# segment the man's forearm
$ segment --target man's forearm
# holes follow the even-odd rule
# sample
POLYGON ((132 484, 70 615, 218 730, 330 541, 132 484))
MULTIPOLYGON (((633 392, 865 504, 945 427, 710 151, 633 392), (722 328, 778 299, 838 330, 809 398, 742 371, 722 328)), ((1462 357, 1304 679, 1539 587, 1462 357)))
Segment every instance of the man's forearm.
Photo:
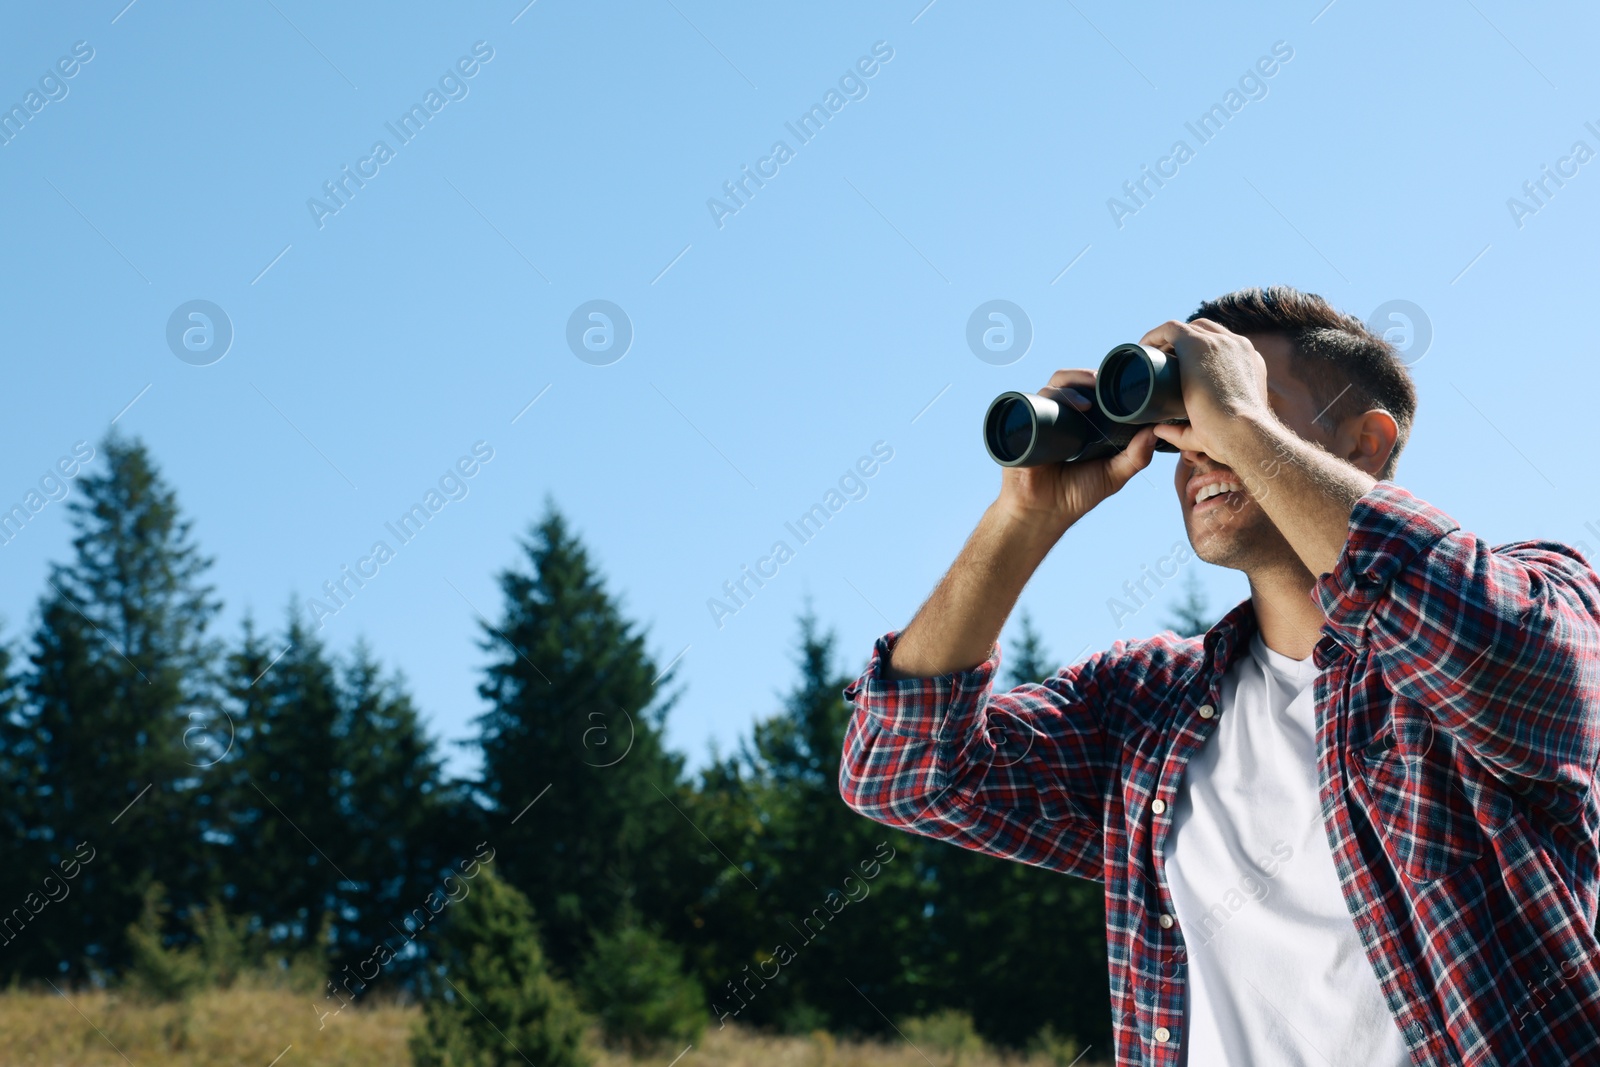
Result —
POLYGON ((1053 529, 1012 517, 997 503, 989 507, 948 572, 899 638, 882 675, 889 679, 934 677, 977 666, 988 658, 1005 622, 1029 578, 1067 528, 1053 529))
POLYGON ((1357 501, 1377 482, 1373 477, 1302 438, 1273 417, 1236 419, 1228 443, 1228 464, 1243 480, 1246 487, 1314 576, 1333 571, 1347 538, 1351 513, 1357 501))

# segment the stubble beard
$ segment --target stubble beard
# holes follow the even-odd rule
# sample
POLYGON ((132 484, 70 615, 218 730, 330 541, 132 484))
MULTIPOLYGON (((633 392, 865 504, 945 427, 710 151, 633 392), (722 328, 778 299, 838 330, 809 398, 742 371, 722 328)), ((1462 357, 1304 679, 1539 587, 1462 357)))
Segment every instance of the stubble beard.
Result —
POLYGON ((1185 517, 1190 542, 1198 558, 1214 565, 1245 572, 1275 561, 1290 546, 1255 500, 1247 496, 1238 507, 1223 503, 1196 514, 1192 509, 1185 517))

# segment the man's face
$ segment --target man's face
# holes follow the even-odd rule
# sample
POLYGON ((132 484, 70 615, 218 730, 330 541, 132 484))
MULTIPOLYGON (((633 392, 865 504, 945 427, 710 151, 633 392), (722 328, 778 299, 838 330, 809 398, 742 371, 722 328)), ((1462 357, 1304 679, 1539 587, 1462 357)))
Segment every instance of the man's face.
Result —
MULTIPOLYGON (((1213 483, 1227 484, 1232 471, 1202 452, 1185 450, 1179 454, 1174 477, 1188 537, 1199 559, 1216 565, 1247 571, 1254 565, 1294 555, 1291 548, 1254 497, 1243 491, 1243 482, 1233 479, 1234 490, 1217 494, 1213 483)), ((1315 418, 1323 411, 1306 386, 1290 372, 1293 356, 1289 342, 1279 335, 1246 335, 1266 364, 1269 403, 1276 416, 1297 435, 1318 445, 1329 446, 1334 438, 1315 418)), ((1255 480, 1270 479, 1271 470, 1260 472, 1255 480)))

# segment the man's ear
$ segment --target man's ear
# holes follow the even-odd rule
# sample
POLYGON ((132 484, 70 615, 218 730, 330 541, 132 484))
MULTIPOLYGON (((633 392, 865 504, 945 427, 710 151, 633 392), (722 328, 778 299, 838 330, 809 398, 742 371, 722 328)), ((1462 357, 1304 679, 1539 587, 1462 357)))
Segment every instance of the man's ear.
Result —
POLYGON ((1376 478, 1388 462, 1398 438, 1398 425, 1392 415, 1383 409, 1374 408, 1345 421, 1338 434, 1336 454, 1348 462, 1376 478))

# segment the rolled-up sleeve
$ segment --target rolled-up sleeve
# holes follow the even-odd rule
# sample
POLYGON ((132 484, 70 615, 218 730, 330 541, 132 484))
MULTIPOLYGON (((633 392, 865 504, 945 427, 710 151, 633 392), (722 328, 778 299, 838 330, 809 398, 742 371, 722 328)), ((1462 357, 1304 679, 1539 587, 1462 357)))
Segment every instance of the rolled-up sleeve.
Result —
POLYGON ((1461 529, 1451 517, 1392 483, 1380 481, 1353 507, 1347 541, 1333 572, 1320 577, 1314 591, 1334 636, 1350 647, 1369 649, 1390 690, 1427 708, 1438 723, 1504 780, 1548 781, 1570 795, 1589 789, 1600 750, 1600 578, 1577 551, 1556 542, 1530 541, 1494 546, 1461 529))
POLYGON ((1106 735, 1098 711, 1092 666, 1100 656, 1066 668, 1042 685, 1027 685, 999 694, 991 692, 1000 650, 973 668, 933 678, 887 679, 881 673, 900 635, 893 631, 877 640, 865 672, 844 691, 853 711, 845 735, 839 779, 840 794, 852 809, 879 822, 982 852, 1090 878, 1102 877, 1103 790, 1108 779, 1106 735))

